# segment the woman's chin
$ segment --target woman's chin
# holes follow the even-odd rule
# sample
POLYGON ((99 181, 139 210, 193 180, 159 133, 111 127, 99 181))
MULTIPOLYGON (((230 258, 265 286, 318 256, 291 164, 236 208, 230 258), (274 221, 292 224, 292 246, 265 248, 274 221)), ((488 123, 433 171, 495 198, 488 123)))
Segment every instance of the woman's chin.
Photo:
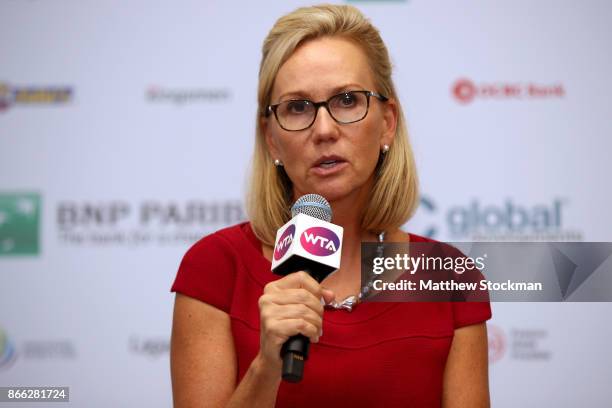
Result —
POLYGON ((296 200, 302 195, 312 193, 322 195, 329 203, 341 201, 348 199, 354 200, 356 205, 365 192, 364 189, 370 190, 371 186, 371 181, 367 180, 363 183, 359 182, 356 180, 352 180, 347 177, 338 177, 338 178, 321 181, 317 181, 316 183, 309 183, 301 188, 296 188, 294 191, 296 200))
POLYGON ((325 197, 327 201, 331 203, 341 201, 350 197, 354 191, 349 188, 345 185, 335 185, 331 185, 319 186, 315 189, 314 193, 325 197))

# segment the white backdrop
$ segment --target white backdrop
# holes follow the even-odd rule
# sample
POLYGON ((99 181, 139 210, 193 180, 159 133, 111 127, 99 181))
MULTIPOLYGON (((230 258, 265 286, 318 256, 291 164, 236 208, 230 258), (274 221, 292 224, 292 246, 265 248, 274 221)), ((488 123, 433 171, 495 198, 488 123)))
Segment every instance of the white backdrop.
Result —
MULTIPOLYGON (((277 17, 307 2, 138 1, 120 2, 11 0, 0 3, 0 386, 70 386, 72 406, 171 406, 168 354, 173 295, 168 292, 182 255, 199 236, 244 219, 242 199, 254 132, 256 81, 262 41, 277 17)), ((422 207, 406 229, 442 240, 551 240, 612 241, 611 205, 612 93, 612 3, 604 1, 406 1, 353 1, 380 28, 395 65, 395 80, 406 114, 418 164, 423 196, 422 207)), ((609 406, 612 357, 606 342, 612 333, 608 320, 611 304, 577 303, 494 304, 490 325, 490 379, 494 407, 583 406, 609 406)))

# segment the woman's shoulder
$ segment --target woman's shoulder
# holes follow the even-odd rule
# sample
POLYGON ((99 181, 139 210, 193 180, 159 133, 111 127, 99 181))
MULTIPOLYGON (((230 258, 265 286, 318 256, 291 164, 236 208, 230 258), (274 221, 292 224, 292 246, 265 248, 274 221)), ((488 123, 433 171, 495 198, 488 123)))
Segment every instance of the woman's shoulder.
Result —
POLYGON ((181 262, 173 285, 171 290, 205 302, 229 313, 234 291, 235 282, 244 269, 243 265, 251 264, 244 261, 257 258, 256 246, 250 241, 255 239, 248 223, 244 222, 239 224, 223 228, 201 238, 188 249, 181 262), (248 237, 250 233, 254 238, 248 237))
POLYGON ((205 240, 227 240, 232 241, 243 238, 248 235, 253 233, 249 221, 245 221, 240 223, 225 227, 217 230, 201 238, 200 241, 205 240))
POLYGON ((390 233, 385 236, 385 242, 394 242, 398 243, 407 242, 417 242, 434 243, 439 242, 431 238, 412 233, 398 229, 390 233))
POLYGON ((189 248, 185 256, 189 258, 199 258, 203 256, 208 256, 213 252, 219 255, 227 255, 244 252, 247 249, 256 249, 261 248, 261 244, 254 234, 248 221, 225 227, 202 237, 189 248))
POLYGON ((435 243, 439 242, 434 239, 416 234, 408 232, 405 232, 407 233, 409 242, 420 242, 435 243))
POLYGON ((421 251, 428 252, 432 257, 434 253, 435 254, 454 257, 465 257, 466 255, 459 249, 451 243, 446 242, 437 240, 432 238, 411 233, 405 233, 409 236, 409 240, 405 240, 408 242, 419 244, 418 246, 421 251))
POLYGON ((389 242, 400 242, 407 243, 407 242, 415 244, 417 252, 427 253, 431 256, 437 255, 441 256, 460 257, 464 257, 466 256, 462 251, 452 244, 447 242, 437 240, 429 237, 408 232, 398 231, 405 235, 397 239, 393 239, 385 240, 389 242))

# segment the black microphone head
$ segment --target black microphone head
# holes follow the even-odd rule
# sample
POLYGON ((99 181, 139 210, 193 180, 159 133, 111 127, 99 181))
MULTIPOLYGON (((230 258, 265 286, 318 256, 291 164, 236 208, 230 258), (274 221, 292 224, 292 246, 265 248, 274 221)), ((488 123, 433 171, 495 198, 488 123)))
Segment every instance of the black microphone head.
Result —
POLYGON ((325 198, 317 194, 307 194, 300 197, 294 204, 291 209, 292 217, 294 217, 298 214, 305 214, 310 216, 327 222, 331 222, 332 214, 331 206, 325 198))

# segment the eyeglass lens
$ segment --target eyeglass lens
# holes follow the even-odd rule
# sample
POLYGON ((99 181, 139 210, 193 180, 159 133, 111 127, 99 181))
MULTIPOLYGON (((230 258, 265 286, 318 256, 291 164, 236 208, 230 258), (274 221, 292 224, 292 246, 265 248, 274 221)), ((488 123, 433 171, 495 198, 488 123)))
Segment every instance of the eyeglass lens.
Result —
MULTIPOLYGON (((367 113, 368 107, 368 96, 363 92, 347 92, 332 97, 327 101, 327 105, 329 112, 334 119, 341 123, 350 123, 363 119, 367 113)), ((313 102, 306 100, 291 100, 289 101, 281 102, 276 109, 276 115, 279 122, 282 127, 288 130, 301 130, 310 126, 314 121, 317 111, 313 102)))

